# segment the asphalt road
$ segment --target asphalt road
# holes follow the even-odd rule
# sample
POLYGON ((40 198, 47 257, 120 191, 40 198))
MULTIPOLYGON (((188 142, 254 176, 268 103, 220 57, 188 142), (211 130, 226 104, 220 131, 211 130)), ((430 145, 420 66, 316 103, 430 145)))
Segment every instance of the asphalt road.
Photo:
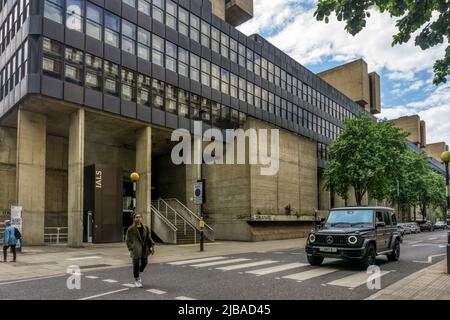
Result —
MULTIPOLYGON (((0 283, 0 299, 63 300, 81 299, 90 300, 175 300, 251 300, 342 299, 357 300, 364 299, 377 292, 377 288, 369 289, 366 282, 370 275, 357 269, 353 264, 345 261, 326 259, 322 266, 313 267, 308 265, 304 248, 299 248, 294 250, 286 250, 260 253, 250 253, 212 257, 195 261, 180 261, 165 263, 151 263, 142 276, 144 289, 134 288, 131 268, 118 268, 84 272, 79 277, 80 289, 68 289, 67 283, 70 275, 40 279, 29 279, 25 281, 12 281, 0 283)), ((378 279, 381 289, 421 269, 429 266, 445 258, 447 235, 447 231, 437 231, 405 236, 401 249, 400 262, 390 262, 383 256, 377 257, 377 264, 381 270, 381 275, 371 282, 376 285, 378 279)))

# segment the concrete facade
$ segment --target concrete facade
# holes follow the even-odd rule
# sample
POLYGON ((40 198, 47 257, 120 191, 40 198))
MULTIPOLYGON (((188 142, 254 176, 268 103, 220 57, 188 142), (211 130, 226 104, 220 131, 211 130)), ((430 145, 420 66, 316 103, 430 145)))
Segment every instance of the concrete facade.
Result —
POLYGON ((407 139, 414 144, 419 147, 425 145, 426 145, 426 140, 423 139, 426 138, 422 136, 423 130, 421 130, 421 121, 419 115, 413 115, 411 116, 407 116, 396 119, 391 121, 395 124, 394 125, 406 132, 409 133, 407 139))
POLYGON ((322 72, 318 74, 321 78, 330 84, 371 113, 376 114, 381 112, 381 100, 380 77, 376 72, 368 73, 368 65, 364 60, 360 59, 322 72))
POLYGON ((433 157, 435 159, 440 162, 442 161, 441 158, 442 153, 449 150, 449 149, 448 145, 444 142, 439 142, 437 143, 427 144, 424 149, 426 153, 427 153, 429 157, 433 157))

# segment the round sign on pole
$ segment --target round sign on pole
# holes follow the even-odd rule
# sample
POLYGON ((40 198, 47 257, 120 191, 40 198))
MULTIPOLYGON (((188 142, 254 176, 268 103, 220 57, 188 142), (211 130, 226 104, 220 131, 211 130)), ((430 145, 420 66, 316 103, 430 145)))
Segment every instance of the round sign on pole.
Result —
POLYGON ((202 181, 197 181, 194 185, 194 196, 193 200, 194 204, 199 205, 204 204, 204 182, 202 181))

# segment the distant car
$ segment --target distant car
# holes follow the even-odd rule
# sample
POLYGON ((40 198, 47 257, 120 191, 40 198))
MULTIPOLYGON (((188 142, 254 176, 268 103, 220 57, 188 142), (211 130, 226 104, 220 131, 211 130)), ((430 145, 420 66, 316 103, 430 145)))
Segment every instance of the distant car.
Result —
POLYGON ((405 223, 399 223, 398 226, 399 226, 403 229, 403 233, 406 234, 411 234, 412 232, 411 227, 405 223))
POLYGON ((420 227, 416 222, 410 222, 406 224, 411 228, 412 233, 419 233, 421 232, 420 227))
POLYGON ((444 230, 448 229, 448 226, 446 222, 444 221, 437 221, 434 226, 434 229, 442 229, 444 230))
POLYGON ((434 227, 432 222, 428 220, 424 220, 426 221, 415 221, 420 227, 421 231, 427 231, 431 232, 434 231, 434 227))

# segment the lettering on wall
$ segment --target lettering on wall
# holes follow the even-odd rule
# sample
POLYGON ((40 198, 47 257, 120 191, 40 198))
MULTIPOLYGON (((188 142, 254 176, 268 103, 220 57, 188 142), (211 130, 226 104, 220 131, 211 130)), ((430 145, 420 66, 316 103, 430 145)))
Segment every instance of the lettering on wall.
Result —
POLYGON ((95 176, 96 176, 95 179, 96 182, 95 183, 96 188, 101 189, 102 187, 102 171, 96 171, 95 176))

